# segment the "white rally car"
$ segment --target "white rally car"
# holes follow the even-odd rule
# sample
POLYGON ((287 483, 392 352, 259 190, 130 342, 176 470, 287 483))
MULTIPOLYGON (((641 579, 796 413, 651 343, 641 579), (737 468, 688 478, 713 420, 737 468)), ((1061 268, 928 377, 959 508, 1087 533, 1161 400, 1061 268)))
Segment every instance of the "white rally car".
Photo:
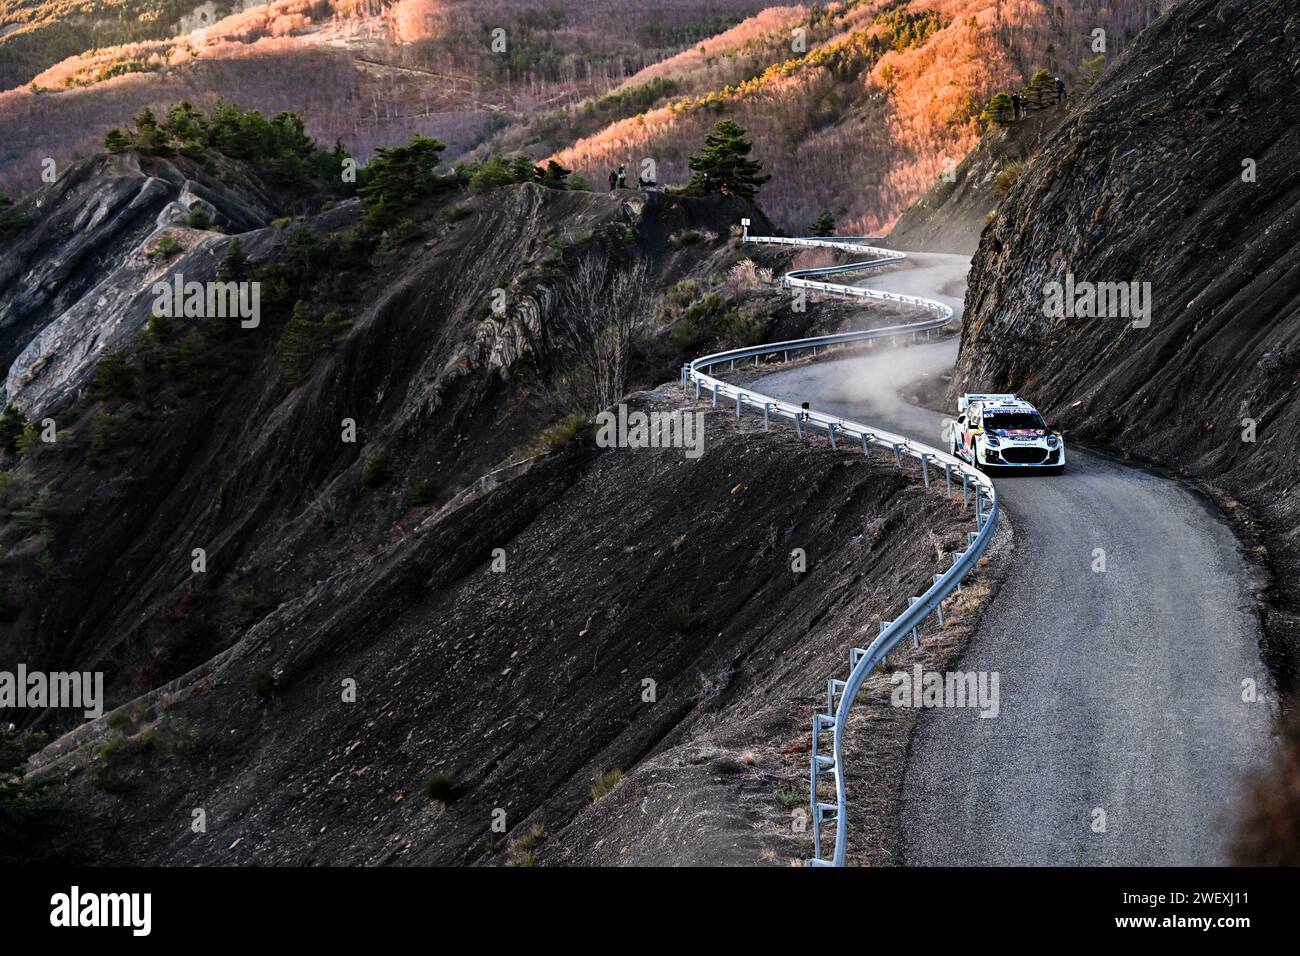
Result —
POLYGON ((1058 474, 1065 465, 1065 443, 1060 433, 1049 429, 1037 409, 1030 403, 1013 394, 966 394, 959 398, 958 417, 951 425, 951 453, 979 467, 987 466, 1044 469, 1058 474))

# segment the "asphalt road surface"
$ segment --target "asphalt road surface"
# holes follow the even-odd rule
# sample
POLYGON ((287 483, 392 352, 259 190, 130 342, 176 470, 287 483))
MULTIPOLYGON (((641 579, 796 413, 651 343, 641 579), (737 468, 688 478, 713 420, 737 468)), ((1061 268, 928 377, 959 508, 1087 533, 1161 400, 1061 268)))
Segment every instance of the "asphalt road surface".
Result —
MULTIPOLYGON (((979 709, 926 709, 911 745, 904 789, 905 863, 915 865, 1202 865, 1227 863, 1226 847, 1242 782, 1267 756, 1271 723, 1267 704, 1242 702, 1243 680, 1252 680, 1271 697, 1271 685, 1261 660, 1251 578, 1233 535, 1213 510, 1180 484, 1070 446, 1064 475, 994 476, 1016 534, 1011 569, 957 668, 999 673, 1000 711, 996 719, 981 718, 979 709), (1096 549, 1104 549, 1105 571, 1095 571, 1096 549)), ((776 372, 754 384, 764 392, 940 445, 942 416, 899 399, 895 389, 919 377, 952 368, 958 346, 955 339, 776 372)), ((864 286, 945 299, 959 311, 968 258, 912 253, 908 267, 863 281, 864 286)))

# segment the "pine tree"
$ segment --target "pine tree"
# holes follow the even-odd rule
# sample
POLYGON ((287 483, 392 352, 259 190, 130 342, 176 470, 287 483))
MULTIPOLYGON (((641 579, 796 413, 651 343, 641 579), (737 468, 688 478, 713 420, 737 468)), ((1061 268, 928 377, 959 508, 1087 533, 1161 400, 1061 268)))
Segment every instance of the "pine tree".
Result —
POLYGON ((132 144, 130 137, 121 128, 110 128, 105 135, 105 146, 108 151, 115 154, 123 152, 129 148, 132 144))
POLYGON ((217 277, 221 282, 242 281, 248 277, 250 264, 248 257, 243 253, 241 239, 234 237, 228 247, 227 251, 218 266, 217 277))
POLYGON ((539 177, 533 162, 528 156, 520 154, 510 160, 509 166, 511 180, 516 183, 524 183, 537 181, 539 177))
POLYGON ((701 194, 722 190, 750 199, 755 198, 759 186, 771 179, 770 175, 761 173, 762 163, 748 158, 753 143, 746 139, 746 131, 732 120, 722 120, 716 124, 713 132, 706 136, 703 154, 689 158, 688 165, 694 174, 688 186, 690 193, 701 194))
POLYGON ((377 147, 375 157, 365 166, 366 182, 359 191, 371 207, 383 200, 391 209, 399 209, 416 201, 419 197, 433 192, 440 185, 435 170, 445 146, 437 140, 417 134, 406 144, 396 147, 377 147))
POLYGON ((1009 125, 1014 120, 1013 105, 1010 95, 1003 91, 994 95, 981 115, 981 119, 986 123, 1001 126, 1009 125))
POLYGON ((148 152, 167 152, 167 136, 158 123, 152 110, 147 108, 135 117, 135 121, 137 129, 134 139, 137 146, 142 150, 148 152))
POLYGON ((553 159, 548 161, 540 178, 541 186, 552 189, 566 189, 571 188, 568 181, 572 171, 564 167, 553 159))
POLYGON ((1093 58, 1086 58, 1081 61, 1076 85, 1079 90, 1086 90, 1094 85, 1104 72, 1106 58, 1103 53, 1093 58))
POLYGON ((1053 75, 1047 69, 1038 69, 1031 79, 1028 88, 1029 93, 1035 97, 1038 106, 1042 106, 1053 101, 1055 96, 1055 83, 1053 75))
POLYGON ((186 218, 186 222, 189 227, 198 230, 208 230, 211 225, 211 219, 206 209, 202 204, 195 202, 190 207, 186 218))
POLYGON ((810 228, 811 234, 818 237, 829 237, 835 235, 836 224, 834 219, 828 210, 823 210, 817 219, 810 228))

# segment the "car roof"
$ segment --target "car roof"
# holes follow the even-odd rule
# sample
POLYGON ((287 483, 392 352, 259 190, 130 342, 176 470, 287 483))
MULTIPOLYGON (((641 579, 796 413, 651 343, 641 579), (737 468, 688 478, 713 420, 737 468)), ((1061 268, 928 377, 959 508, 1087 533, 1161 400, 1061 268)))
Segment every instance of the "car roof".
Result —
POLYGON ((1036 412, 1037 410, 1031 403, 1021 400, 1014 402, 1003 401, 978 403, 982 412, 1036 412))

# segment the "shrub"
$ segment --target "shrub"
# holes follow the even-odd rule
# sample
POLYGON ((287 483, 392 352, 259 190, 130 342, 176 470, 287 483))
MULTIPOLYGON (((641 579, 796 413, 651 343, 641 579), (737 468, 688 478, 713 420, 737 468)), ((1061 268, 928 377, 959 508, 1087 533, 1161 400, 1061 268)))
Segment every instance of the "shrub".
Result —
POLYGON ((48 539, 53 537, 58 511, 57 503, 50 489, 43 489, 30 499, 26 504, 15 511, 12 516, 19 528, 27 535, 39 535, 48 539))
POLYGON ((407 496, 407 502, 410 507, 417 507, 427 505, 432 499, 432 492, 428 480, 422 476, 416 478, 411 486, 407 496))
POLYGON ((389 463, 383 452, 378 452, 367 460, 363 470, 362 479, 362 484, 367 487, 376 487, 387 481, 389 477, 389 463))
POLYGON ((277 688, 277 680, 273 674, 258 670, 250 674, 249 683, 250 687, 258 697, 265 699, 270 698, 277 688))
POLYGON ((119 351, 113 351, 104 354, 97 363, 96 370, 89 386, 89 393, 92 398, 103 401, 118 398, 130 398, 134 393, 134 374, 126 363, 124 354, 119 351))
POLYGON ((0 415, 0 448, 14 454, 18 454, 18 444, 27 423, 24 415, 14 404, 7 404, 0 415))
POLYGON ((535 848, 545 836, 544 824, 539 821, 534 823, 526 834, 510 842, 508 849, 508 858, 511 865, 518 867, 528 867, 533 865, 535 848))
POLYGON ((8 197, 0 194, 0 239, 6 238, 16 233, 27 226, 29 222, 27 217, 12 211, 12 200, 8 197))
POLYGON ((472 215, 473 211, 467 204, 461 203, 444 208, 439 215, 439 219, 448 223, 453 223, 472 215))
POLYGON ((476 192, 482 192, 516 182, 515 175, 505 157, 501 155, 493 155, 487 160, 480 164, 469 174, 469 188, 476 192))
POLYGON ((186 219, 187 224, 190 228, 198 230, 208 230, 211 226, 211 219, 205 207, 199 203, 194 203, 189 210, 186 219))
POLYGON ((680 248, 698 243, 706 240, 710 242, 717 240, 717 235, 711 231, 694 228, 688 228, 673 233, 669 238, 670 244, 675 248, 680 248))
POLYGON ((129 426, 127 418, 121 415, 114 415, 104 411, 99 411, 91 418, 88 428, 88 459, 91 464, 99 464, 104 462, 110 452, 121 447, 125 442, 129 434, 129 426))
POLYGON ((15 448, 20 458, 28 459, 35 453, 41 444, 39 431, 35 423, 27 423, 15 443, 15 448))
POLYGON ((170 336, 174 326, 168 317, 161 315, 151 314, 147 320, 146 329, 148 335, 155 343, 160 343, 170 336))
POLYGON ((550 453, 573 439, 590 421, 590 417, 586 413, 578 412, 567 416, 538 434, 528 446, 524 454, 528 457, 550 453))
POLYGON ((240 281, 247 279, 250 271, 250 261, 243 251, 241 240, 236 236, 231 241, 224 256, 218 266, 217 273, 218 279, 223 282, 240 281))
POLYGON ((313 319, 304 302, 298 301, 294 306, 292 315, 283 332, 280 343, 281 362, 285 384, 294 387, 303 382, 318 356, 333 347, 338 337, 350 324, 336 312, 328 312, 319 320, 313 319))
POLYGON ((149 254, 149 258, 165 261, 182 252, 184 248, 171 233, 165 233, 158 240, 149 254))
POLYGON ((609 793, 623 778, 623 772, 617 768, 597 774, 593 779, 590 790, 593 803, 609 793))
POLYGON ((105 146, 108 152, 116 154, 123 152, 131 146, 131 139, 121 128, 110 128, 105 135, 105 146))
POLYGON ((997 175, 995 181, 995 187, 1000 195, 1004 196, 1008 194, 1023 171, 1024 163, 1017 160, 1005 164, 997 175))
POLYGON ((435 771, 422 782, 422 791, 429 800, 449 804, 454 798, 454 788, 452 779, 446 771, 435 771))
POLYGON ((696 624, 696 617, 687 606, 680 604, 673 604, 668 610, 668 625, 675 634, 686 634, 696 624))

